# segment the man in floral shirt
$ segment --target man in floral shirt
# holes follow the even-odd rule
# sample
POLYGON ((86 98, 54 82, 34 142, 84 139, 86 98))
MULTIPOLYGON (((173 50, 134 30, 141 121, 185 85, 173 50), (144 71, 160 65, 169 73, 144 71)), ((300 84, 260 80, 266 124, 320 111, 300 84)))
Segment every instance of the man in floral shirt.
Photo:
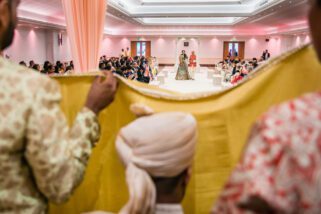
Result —
MULTIPOLYGON (((105 73, 106 77, 95 81, 89 93, 87 101, 84 107, 79 113, 72 128, 68 128, 65 118, 59 107, 61 96, 57 83, 50 79, 26 68, 14 64, 0 57, 0 213, 46 213, 48 200, 58 203, 65 201, 81 181, 93 146, 99 137, 99 125, 97 121, 97 114, 112 102, 115 94, 117 82, 111 73, 105 73)), ((0 52, 9 46, 12 41, 17 20, 16 10, 20 0, 0 0, 0 52)))
MULTIPOLYGON (((305 96, 273 108, 258 121, 253 131, 249 142, 240 162, 231 176, 220 196, 212 212, 213 213, 236 213, 321 213, 321 92, 305 95, 305 96)), ((310 27, 316 50, 321 62, 321 30, 320 26, 321 14, 321 0, 310 0, 311 8, 309 14, 310 27)))

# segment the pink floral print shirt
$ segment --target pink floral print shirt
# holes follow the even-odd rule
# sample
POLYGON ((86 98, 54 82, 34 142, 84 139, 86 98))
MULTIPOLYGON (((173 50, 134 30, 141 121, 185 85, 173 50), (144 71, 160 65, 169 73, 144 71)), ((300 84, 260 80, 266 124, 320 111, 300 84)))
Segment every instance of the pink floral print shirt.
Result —
POLYGON ((281 213, 320 213, 321 209, 321 93, 312 93, 274 108, 264 115, 258 122, 255 127, 242 159, 232 174, 213 209, 212 213, 248 213, 238 207, 240 203, 248 202, 251 197, 256 196, 281 213))

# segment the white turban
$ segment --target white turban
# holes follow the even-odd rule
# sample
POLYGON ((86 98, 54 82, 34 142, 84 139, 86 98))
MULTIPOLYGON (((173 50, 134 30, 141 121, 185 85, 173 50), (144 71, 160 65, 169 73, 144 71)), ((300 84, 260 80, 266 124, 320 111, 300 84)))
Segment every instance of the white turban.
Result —
POLYGON ((197 125, 196 121, 192 115, 183 113, 160 113, 154 115, 140 118, 130 124, 121 130, 116 141, 116 147, 119 155, 126 168, 126 174, 130 197, 130 199, 124 208, 119 212, 122 214, 149 214, 154 212, 156 200, 156 190, 151 177, 173 177, 177 176, 190 167, 192 164, 197 138, 197 125))

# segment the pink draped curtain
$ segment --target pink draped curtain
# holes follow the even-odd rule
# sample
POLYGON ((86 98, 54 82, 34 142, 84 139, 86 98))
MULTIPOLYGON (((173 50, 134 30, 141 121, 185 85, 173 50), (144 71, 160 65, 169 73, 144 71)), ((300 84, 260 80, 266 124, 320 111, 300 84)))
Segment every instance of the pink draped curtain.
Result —
POLYGON ((107 5, 107 0, 62 0, 64 10, 66 19, 67 29, 68 35, 70 42, 75 71, 77 73, 86 73, 84 72, 94 71, 98 69, 100 47, 103 36, 104 27, 107 5))

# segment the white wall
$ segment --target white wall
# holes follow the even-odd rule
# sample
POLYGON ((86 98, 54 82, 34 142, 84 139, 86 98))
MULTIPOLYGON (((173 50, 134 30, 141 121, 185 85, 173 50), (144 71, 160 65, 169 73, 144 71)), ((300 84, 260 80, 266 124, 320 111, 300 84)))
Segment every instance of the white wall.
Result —
MULTIPOLYGON (((281 36, 271 38, 269 42, 266 42, 266 37, 220 37, 216 38, 204 37, 199 38, 199 56, 201 64, 212 64, 222 59, 223 55, 223 47, 224 41, 229 41, 233 40, 240 41, 245 41, 245 58, 250 59, 254 57, 259 58, 264 50, 268 49, 273 57, 299 46, 310 42, 310 36, 281 36)), ((151 38, 145 37, 140 40, 144 40, 151 41, 151 49, 152 56, 156 56, 159 60, 160 63, 173 64, 176 62, 176 51, 180 52, 182 48, 190 52, 193 48, 197 49, 197 46, 194 44, 197 38, 191 40, 186 37, 186 41, 190 41, 193 47, 191 50, 182 46, 182 42, 177 42, 177 37, 161 37, 157 38, 153 37, 151 38)), ((115 38, 106 37, 103 43, 103 53, 108 56, 119 56, 121 48, 130 47, 130 41, 136 41, 140 38, 131 37, 115 38)))
POLYGON ((56 61, 71 61, 72 59, 70 44, 69 40, 66 33, 62 33, 62 45, 59 45, 58 42, 58 32, 52 32, 51 35, 53 37, 51 37, 53 49, 53 60, 56 61))
MULTIPOLYGON (((72 58, 70 48, 70 44, 66 33, 63 33, 63 42, 62 46, 58 46, 58 32, 35 29, 16 29, 16 36, 13 45, 5 51, 5 54, 9 55, 12 60, 17 62, 22 60, 26 61, 33 60, 37 63, 42 64, 45 60, 56 61, 70 61, 72 58)), ((192 39, 186 39, 199 44, 199 52, 198 56, 201 64, 213 64, 223 58, 223 45, 224 41, 245 41, 245 58, 249 59, 255 57, 259 58, 264 50, 268 49, 272 55, 272 57, 299 46, 306 43, 310 42, 310 36, 281 36, 271 38, 269 42, 265 42, 266 37, 203 37, 192 39)), ((180 46, 181 42, 177 42, 177 37, 153 37, 149 38, 125 37, 116 37, 106 36, 103 41, 101 47, 100 55, 115 56, 119 56, 122 48, 130 47, 131 41, 146 40, 151 42, 151 51, 152 55, 158 58, 160 63, 173 64, 176 62, 176 52, 183 48, 187 49, 180 46)), ((197 47, 197 45, 193 45, 193 49, 197 47)))
POLYGON ((13 44, 9 48, 4 51, 4 54, 9 56, 11 60, 16 62, 23 61, 28 62, 32 60, 39 64, 43 64, 47 60, 54 62, 58 60, 63 61, 69 61, 72 59, 71 55, 70 46, 68 38, 64 32, 63 37, 63 41, 62 46, 58 46, 58 32, 53 31, 49 30, 37 29, 24 29, 17 29, 15 32, 15 38, 13 44))
POLYGON ((18 62, 21 61, 27 61, 34 60, 38 62, 44 62, 47 58, 47 50, 46 46, 47 42, 47 33, 45 30, 29 29, 20 29, 15 31, 15 38, 13 44, 9 48, 4 51, 4 54, 9 56, 11 60, 18 62))
POLYGON ((102 54, 100 55, 105 55, 109 57, 114 56, 120 56, 121 52, 121 49, 126 49, 128 46, 130 49, 131 45, 131 42, 129 38, 123 37, 125 38, 117 37, 112 37, 114 38, 109 37, 105 37, 103 40, 100 52, 102 54))

